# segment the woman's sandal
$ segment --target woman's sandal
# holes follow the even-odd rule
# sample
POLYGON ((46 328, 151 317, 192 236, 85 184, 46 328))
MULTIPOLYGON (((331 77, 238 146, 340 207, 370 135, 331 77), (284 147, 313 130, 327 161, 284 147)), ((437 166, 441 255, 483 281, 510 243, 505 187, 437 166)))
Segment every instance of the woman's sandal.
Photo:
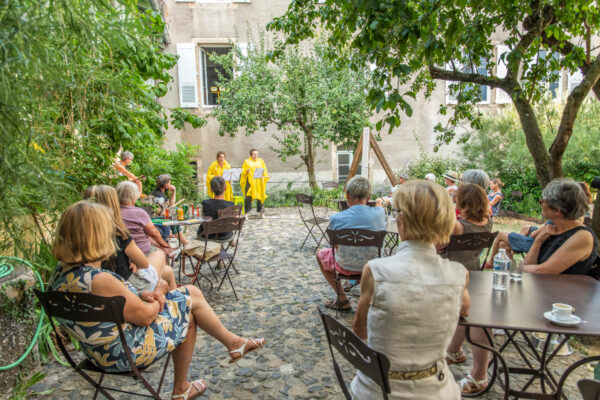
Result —
POLYGON ((475 380, 471 374, 469 374, 458 382, 462 393, 465 394, 475 393, 479 392, 483 390, 487 387, 487 378, 479 381, 475 380))
POLYGON ((241 354, 237 357, 230 359, 229 363, 235 363, 241 359, 248 354, 257 350, 263 347, 266 342, 264 338, 258 339, 245 339, 244 342, 240 348, 230 351, 229 354, 231 355, 235 353, 241 354), (245 351, 245 349, 248 342, 252 342, 256 346, 252 348, 245 351))
POLYGON ((333 300, 330 300, 325 303, 325 307, 331 309, 339 311, 350 311, 352 310, 352 306, 350 305, 350 301, 351 300, 347 299, 338 304, 337 299, 333 300))
POLYGON ((466 356, 462 350, 460 350, 456 352, 448 352, 446 357, 446 361, 448 365, 465 363, 467 359, 466 356))
POLYGON ((175 399, 191 400, 192 399, 201 396, 205 392, 207 388, 207 384, 201 380, 196 380, 191 382, 189 387, 184 393, 178 394, 172 394, 172 400, 175 399), (197 393, 190 397, 190 392, 193 387, 197 392, 197 393))

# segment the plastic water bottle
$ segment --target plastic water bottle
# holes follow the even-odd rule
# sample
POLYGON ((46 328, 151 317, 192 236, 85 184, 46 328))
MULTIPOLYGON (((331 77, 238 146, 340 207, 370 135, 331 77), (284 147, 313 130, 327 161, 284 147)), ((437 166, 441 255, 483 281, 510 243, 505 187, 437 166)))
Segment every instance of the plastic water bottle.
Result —
POLYGON ((506 254, 505 249, 500 249, 498 253, 494 258, 493 263, 493 290, 506 290, 509 278, 510 260, 506 254))

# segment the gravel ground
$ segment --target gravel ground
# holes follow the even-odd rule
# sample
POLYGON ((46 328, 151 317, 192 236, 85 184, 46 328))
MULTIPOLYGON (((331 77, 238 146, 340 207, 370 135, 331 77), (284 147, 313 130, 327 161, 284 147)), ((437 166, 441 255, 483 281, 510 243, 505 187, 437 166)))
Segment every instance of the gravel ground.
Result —
MULTIPOLYGON (((264 219, 250 219, 244 226, 236 263, 240 274, 231 274, 240 300, 234 299, 231 287, 225 283, 220 291, 204 289, 205 296, 229 330, 245 336, 264 337, 268 340, 266 347, 235 364, 229 364, 226 349, 205 333, 199 332, 190 370, 190 377, 204 379, 210 386, 203 398, 214 399, 342 399, 343 397, 332 368, 330 356, 317 308, 334 295, 318 270, 312 247, 299 249, 306 232, 295 208, 268 209, 264 219)), ((31 389, 37 391, 53 389, 53 393, 44 397, 50 399, 83 399, 92 397, 93 390, 83 379, 69 369, 55 363, 43 367, 47 377, 31 389)), ((559 373, 582 355, 576 352, 570 356, 558 357, 550 369, 559 373)), ((116 386, 133 389, 139 386, 131 379, 109 377, 109 381, 116 386)), ((457 381, 467 374, 470 364, 470 353, 466 364, 451 367, 457 381)), ((170 365, 162 395, 170 399, 173 371, 170 365)), ((158 382, 163 362, 149 369, 148 375, 151 382, 158 382)), ((566 391, 570 399, 580 398, 575 387, 575 378, 567 383, 566 391)), ((482 399, 501 399, 499 386, 495 385, 482 399)), ((347 312, 341 319, 348 327, 352 322, 353 314, 347 312)), ((341 363, 349 382, 353 374, 348 364, 341 363)), ((591 371, 582 367, 576 377, 591 376, 591 371)), ((510 348, 507 352, 509 360, 516 362, 517 353, 510 348)), ((126 399, 130 396, 116 394, 115 398, 126 399)), ((469 353, 468 345, 464 350, 469 353)))

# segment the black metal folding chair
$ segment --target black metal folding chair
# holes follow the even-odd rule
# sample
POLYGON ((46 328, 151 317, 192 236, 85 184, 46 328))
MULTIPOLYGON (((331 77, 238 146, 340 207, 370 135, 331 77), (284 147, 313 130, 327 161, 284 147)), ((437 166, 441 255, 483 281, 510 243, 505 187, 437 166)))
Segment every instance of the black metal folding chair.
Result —
POLYGON ((486 254, 481 266, 482 271, 484 268, 491 249, 498 232, 495 232, 476 232, 459 235, 455 235, 451 236, 450 241, 445 251, 444 257, 452 260, 452 254, 461 251, 468 251, 483 250, 487 248, 486 254))
MULTIPOLYGON (((373 231, 362 229, 345 229, 337 230, 327 229, 326 231, 332 250, 332 255, 335 260, 336 246, 369 247, 377 247, 378 251, 378 257, 381 257, 384 240, 387 232, 385 230, 381 231, 373 231)), ((337 304, 341 305, 340 296, 342 288, 340 281, 345 280, 353 280, 360 281, 362 271, 351 275, 344 275, 335 270, 335 277, 337 297, 337 304)), ((338 311, 342 312, 341 307, 338 311)), ((352 296, 350 293, 346 296, 352 296)))
POLYGON ((315 254, 324 238, 327 240, 325 236, 325 232, 321 226, 321 224, 329 224, 329 218, 323 217, 317 217, 313 204, 314 197, 304 194, 299 193, 295 195, 298 203, 299 213, 302 221, 308 230, 308 233, 303 242, 300 248, 302 249, 309 237, 312 237, 316 244, 315 251, 315 254), (306 210, 303 214, 303 208, 310 208, 310 213, 308 216, 306 210), (319 229, 315 231, 316 235, 312 233, 315 228, 319 229), (303 207, 304 204, 308 207, 303 207))
POLYGON ((342 390, 346 399, 352 399, 344 380, 342 373, 334 355, 333 348, 334 348, 357 369, 370 378, 381 387, 382 395, 383 399, 388 400, 387 394, 391 392, 388 375, 390 367, 390 361, 385 355, 372 349, 365 343, 352 331, 330 316, 324 313, 318 308, 319 313, 324 325, 335 373, 342 390))
POLYGON ((64 357, 73 369, 95 388, 93 399, 97 398, 98 393, 102 393, 108 399, 115 400, 107 391, 119 392, 147 398, 161 399, 159 394, 162 386, 171 355, 168 353, 158 386, 155 390, 142 375, 148 367, 138 368, 133 361, 130 348, 121 326, 125 323, 123 312, 126 299, 122 296, 104 297, 86 293, 72 293, 55 291, 47 292, 34 291, 49 318, 58 345, 64 357), (117 373, 106 371, 96 366, 86 359, 77 365, 66 348, 60 335, 57 331, 53 318, 81 322, 110 322, 115 324, 131 370, 117 373), (128 391, 119 388, 104 386, 103 381, 106 375, 129 376, 139 381, 150 394, 128 391), (99 379, 95 380, 85 371, 100 373, 99 379))
MULTIPOLYGON (((194 269, 196 276, 188 275, 192 280, 192 284, 196 283, 202 266, 207 263, 213 272, 215 271, 210 267, 210 263, 215 262, 219 263, 223 262, 225 266, 224 274, 218 287, 217 292, 221 287, 226 277, 228 279, 234 293, 236 300, 239 300, 230 276, 229 270, 233 265, 234 258, 237 252, 239 239, 245 218, 235 217, 224 217, 203 223, 203 235, 205 243, 204 253, 202 257, 194 256, 198 260, 194 269), (208 242, 213 240, 211 236, 228 232, 233 232, 233 253, 221 247, 219 254, 212 257, 207 257, 206 250, 208 247, 208 242)), ((231 248, 228 245, 227 249, 231 248)))
POLYGON ((579 380, 577 384, 582 395, 584 400, 600 400, 600 381, 593 380, 587 379, 579 380))

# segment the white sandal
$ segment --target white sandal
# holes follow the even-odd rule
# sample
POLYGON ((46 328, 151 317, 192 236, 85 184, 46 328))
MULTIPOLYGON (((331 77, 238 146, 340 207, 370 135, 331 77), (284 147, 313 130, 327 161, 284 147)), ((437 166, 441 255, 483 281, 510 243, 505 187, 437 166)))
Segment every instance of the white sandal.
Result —
POLYGON ((465 394, 476 393, 481 391, 487 387, 487 378, 479 381, 475 380, 471 374, 469 374, 458 382, 462 393, 465 394))
POLYGON ((206 390, 208 385, 201 380, 196 380, 191 382, 189 387, 188 388, 184 393, 178 394, 173 394, 171 398, 172 399, 176 399, 180 398, 184 400, 188 400, 191 389, 194 388, 198 391, 198 394, 192 398, 201 396, 206 390), (198 384, 201 386, 200 388, 196 385, 198 384))
POLYGON ((258 339, 245 339, 241 347, 235 350, 229 351, 230 356, 235 353, 239 353, 241 355, 231 359, 228 363, 235 363, 241 359, 248 354, 257 350, 263 347, 266 342, 264 338, 258 339), (255 346, 247 351, 244 349, 250 340, 255 346))

